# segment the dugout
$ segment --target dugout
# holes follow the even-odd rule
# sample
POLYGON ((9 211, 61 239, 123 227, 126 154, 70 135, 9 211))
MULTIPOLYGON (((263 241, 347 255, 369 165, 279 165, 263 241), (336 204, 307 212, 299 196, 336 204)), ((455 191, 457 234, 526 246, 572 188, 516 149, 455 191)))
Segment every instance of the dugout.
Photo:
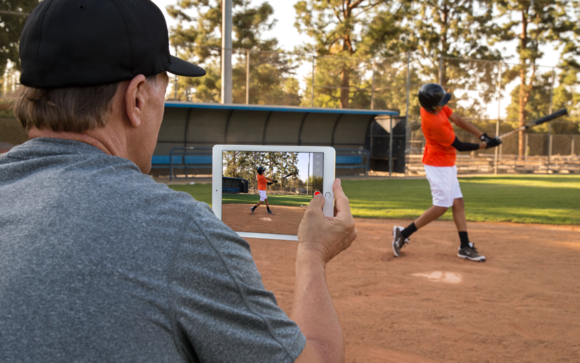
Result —
POLYGON ((248 193, 249 187, 249 183, 247 179, 239 178, 226 177, 222 177, 222 193, 236 193, 234 194, 243 193, 248 193))
MULTIPOLYGON (((166 102, 164 117, 153 159, 152 175, 169 175, 169 152, 175 148, 192 148, 206 151, 207 155, 211 155, 210 148, 217 144, 232 144, 332 146, 337 150, 337 167, 340 163, 341 155, 349 156, 347 168, 337 168, 337 174, 356 174, 364 171, 367 164, 375 171, 388 171, 388 167, 390 144, 384 142, 385 136, 391 134, 376 119, 388 120, 392 117, 397 119, 395 123, 399 129, 404 129, 405 124, 396 111, 377 110, 336 109, 254 105, 193 103, 187 102, 166 102), (363 160, 365 155, 359 157, 360 163, 352 163, 353 159, 350 154, 359 155, 358 150, 368 150, 368 160, 363 160), (383 162, 372 162, 376 159, 383 162)), ((205 165, 193 166, 189 168, 194 174, 210 174, 212 170, 205 165)), ((402 154, 393 155, 394 164, 404 164, 404 148, 402 154)), ((403 139, 397 139, 404 144, 404 132, 403 139)))

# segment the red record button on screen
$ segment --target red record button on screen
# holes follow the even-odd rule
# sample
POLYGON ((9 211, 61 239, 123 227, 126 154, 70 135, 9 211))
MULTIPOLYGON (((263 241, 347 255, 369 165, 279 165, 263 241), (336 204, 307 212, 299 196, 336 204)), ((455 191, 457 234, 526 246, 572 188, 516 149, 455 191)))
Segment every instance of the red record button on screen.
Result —
POLYGON ((316 191, 314 195, 316 196, 320 194, 322 194, 318 191, 316 191))

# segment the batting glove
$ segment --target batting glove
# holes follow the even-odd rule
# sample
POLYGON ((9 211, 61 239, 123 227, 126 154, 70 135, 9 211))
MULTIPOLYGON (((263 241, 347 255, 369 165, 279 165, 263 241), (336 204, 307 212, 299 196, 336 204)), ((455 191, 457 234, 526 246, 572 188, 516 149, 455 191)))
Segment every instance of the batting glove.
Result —
POLYGON ((488 143, 493 139, 486 134, 486 133, 483 133, 479 138, 482 142, 487 143, 488 143))
POLYGON ((489 148, 491 148, 499 146, 502 142, 498 137, 494 137, 496 138, 490 138, 489 141, 484 142, 487 144, 486 149, 489 148))

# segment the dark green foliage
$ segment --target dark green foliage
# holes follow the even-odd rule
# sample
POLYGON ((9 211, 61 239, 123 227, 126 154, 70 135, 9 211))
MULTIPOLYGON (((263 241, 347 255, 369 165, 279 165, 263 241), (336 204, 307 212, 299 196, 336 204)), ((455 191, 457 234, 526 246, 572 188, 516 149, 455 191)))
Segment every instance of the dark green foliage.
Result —
MULTIPOLYGON (((539 108, 545 108, 546 102, 545 94, 542 90, 549 78, 538 69, 537 60, 544 56, 539 47, 547 44, 562 45, 569 50, 570 37, 577 27, 571 17, 573 2, 562 0, 493 0, 499 16, 511 20, 496 26, 493 37, 497 41, 510 41, 518 38, 517 52, 518 56, 518 64, 508 67, 503 76, 505 85, 519 76, 519 86, 516 93, 512 93, 511 105, 509 107, 510 117, 514 117, 517 109, 518 126, 522 126, 533 119, 539 108), (545 105, 540 105, 541 100, 545 105)), ((518 144, 518 152, 520 156, 524 155, 524 136, 520 134, 518 144)))
MULTIPOLYGON (((246 103, 247 51, 250 51, 250 81, 249 104, 273 104, 298 105, 300 101, 298 90, 298 82, 293 76, 293 72, 297 65, 297 60, 283 56, 278 51, 278 41, 274 39, 263 39, 263 33, 274 26, 273 9, 269 3, 265 2, 252 8, 249 0, 233 0, 233 48, 243 50, 233 55, 233 103, 246 103)), ((179 56, 201 65, 207 70, 207 76, 200 78, 179 78, 176 93, 174 84, 171 93, 175 99, 201 102, 220 102, 221 94, 221 31, 222 21, 221 0, 191 0, 180 2, 167 8, 168 13, 180 23, 170 31, 170 42, 177 46, 179 56)))
MULTIPOLYGON (((0 13, 0 76, 4 73, 8 60, 15 64, 15 69, 20 69, 19 48, 19 39, 27 17, 19 15, 6 13, 0 13)), ((30 13, 38 4, 39 0, 0 0, 0 10, 9 12, 30 13)))
POLYGON ((393 41, 401 36, 402 8, 395 2, 389 3, 378 0, 303 0, 296 3, 295 8, 297 13, 295 25, 299 32, 307 34, 314 42, 304 46, 303 50, 316 53, 319 57, 316 62, 314 98, 312 103, 311 79, 303 101, 303 105, 313 104, 318 107, 343 108, 370 108, 372 95, 372 82, 365 76, 372 67, 372 62, 359 60, 363 58, 369 58, 379 54, 384 55, 397 48, 393 41))

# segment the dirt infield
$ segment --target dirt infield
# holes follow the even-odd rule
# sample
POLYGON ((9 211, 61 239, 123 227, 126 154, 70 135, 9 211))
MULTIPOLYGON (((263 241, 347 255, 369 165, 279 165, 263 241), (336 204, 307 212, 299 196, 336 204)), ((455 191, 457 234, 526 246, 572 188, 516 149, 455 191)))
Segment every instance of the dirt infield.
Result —
POLYGON ((300 207, 298 206, 275 206, 271 205, 271 210, 276 214, 272 215, 267 214, 266 206, 262 205, 256 209, 252 216, 249 209, 256 204, 244 204, 232 203, 222 205, 222 219, 224 223, 234 230, 240 232, 246 232, 269 233, 296 235, 305 210, 307 206, 300 207))
MULTIPOLYGON (((447 362, 580 362, 580 226, 557 226, 469 223, 470 238, 488 259, 486 263, 477 263, 456 258, 458 237, 452 222, 435 222, 412 236, 410 245, 405 247, 400 258, 393 258, 390 243, 393 224, 406 225, 411 221, 357 219, 358 238, 350 249, 337 257, 328 266, 327 277, 331 293, 342 325, 346 343, 347 362, 396 362, 400 363, 447 362)), ((274 292, 281 307, 289 313, 293 291, 296 242, 250 240, 252 251, 266 288, 274 292)))

